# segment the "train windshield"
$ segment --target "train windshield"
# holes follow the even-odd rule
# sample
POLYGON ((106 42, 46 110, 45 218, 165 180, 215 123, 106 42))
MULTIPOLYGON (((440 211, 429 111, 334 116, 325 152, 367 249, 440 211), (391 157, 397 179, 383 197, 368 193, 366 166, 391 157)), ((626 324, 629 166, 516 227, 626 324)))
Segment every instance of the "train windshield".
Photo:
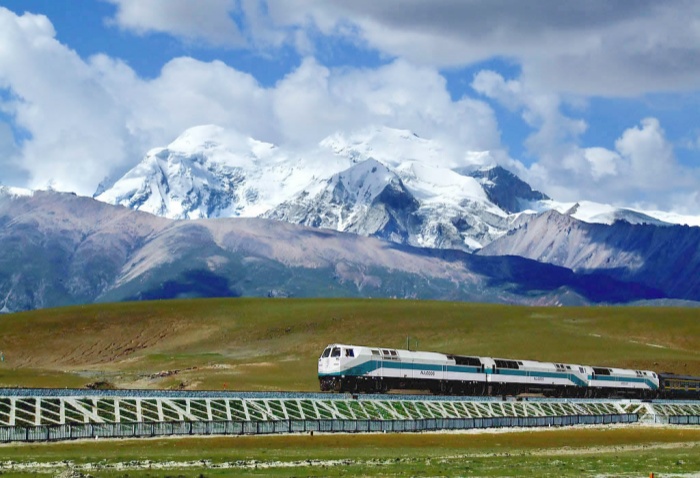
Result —
POLYGON ((325 349, 321 356, 321 358, 326 358, 330 355, 331 349, 330 347, 329 347, 325 349))
POLYGON ((331 357, 340 357, 340 348, 338 347, 334 347, 331 354, 331 357))

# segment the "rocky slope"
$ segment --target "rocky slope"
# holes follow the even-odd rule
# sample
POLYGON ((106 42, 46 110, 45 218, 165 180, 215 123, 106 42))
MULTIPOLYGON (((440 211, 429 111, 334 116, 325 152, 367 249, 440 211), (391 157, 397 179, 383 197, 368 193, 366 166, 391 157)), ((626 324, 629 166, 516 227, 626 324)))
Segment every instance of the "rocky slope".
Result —
POLYGON ((211 219, 196 221, 175 221, 73 195, 51 192, 18 195, 0 191, 0 307, 6 312, 92 302, 191 297, 262 296, 321 297, 385 297, 480 301, 529 304, 581 304, 621 302, 662 297, 656 289, 594 275, 576 274, 572 270, 520 258, 477 256, 458 251, 413 248, 366 237, 257 218, 211 219))
POLYGON ((568 268, 580 272, 596 271, 621 280, 638 282, 663 291, 666 297, 700 301, 700 228, 676 225, 633 224, 619 220, 611 225, 585 223, 569 215, 551 211, 541 214, 482 249, 478 254, 492 256, 515 255, 568 268))

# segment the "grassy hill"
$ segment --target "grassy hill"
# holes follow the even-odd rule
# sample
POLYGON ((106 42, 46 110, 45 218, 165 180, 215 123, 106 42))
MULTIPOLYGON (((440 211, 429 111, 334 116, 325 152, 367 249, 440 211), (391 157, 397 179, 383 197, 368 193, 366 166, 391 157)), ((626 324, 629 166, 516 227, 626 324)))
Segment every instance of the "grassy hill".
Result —
POLYGON ((433 351, 648 369, 700 375, 700 324, 697 309, 614 307, 549 308, 430 301, 330 299, 203 299, 107 304, 51 309, 0 316, 0 348, 6 359, 0 363, 0 386, 79 387, 104 380, 120 388, 171 388, 253 390, 318 390, 316 371, 317 357, 328 343, 336 342, 404 348, 407 336, 412 337, 412 348, 433 351))

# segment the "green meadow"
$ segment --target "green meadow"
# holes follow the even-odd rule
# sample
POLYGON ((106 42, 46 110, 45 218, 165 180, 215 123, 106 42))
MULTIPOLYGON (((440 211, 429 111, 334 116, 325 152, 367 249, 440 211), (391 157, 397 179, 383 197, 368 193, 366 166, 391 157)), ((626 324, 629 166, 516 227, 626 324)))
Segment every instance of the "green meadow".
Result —
POLYGON ((104 304, 43 310, 0 316, 0 348, 6 360, 0 363, 0 387, 80 387, 101 381, 118 388, 160 388, 318 391, 316 373, 317 357, 326 345, 333 342, 403 348, 409 336, 412 348, 442 352, 624 367, 700 375, 700 322, 697 309, 617 307, 548 308, 430 301, 343 299, 205 299, 104 304))
MULTIPOLYGON (((326 344, 337 342, 402 348, 410 336, 411 348, 456 353, 614 366, 700 374, 700 326, 697 309, 615 307, 547 308, 465 303, 393 300, 216 299, 107 304, 44 310, 0 316, 0 348, 6 360, 0 363, 0 387, 84 387, 92 384, 121 388, 159 388, 317 391, 316 362, 326 344)), ((533 431, 432 434, 307 435, 76 441, 72 442, 0 445, 0 475, 5 476, 195 477, 244 476, 645 476, 689 476, 700 471, 700 428, 626 427, 555 429, 533 431)))
POLYGON ((652 471, 657 476, 688 476, 700 470, 700 428, 629 427, 625 428, 591 428, 482 433, 442 434, 415 434, 313 435, 183 438, 131 440, 97 440, 66 443, 46 443, 23 445, 0 445, 0 472, 9 477, 46 476, 144 477, 307 476, 611 476, 647 477, 652 471), (10 467, 9 462, 20 463, 30 468, 22 470, 10 467))

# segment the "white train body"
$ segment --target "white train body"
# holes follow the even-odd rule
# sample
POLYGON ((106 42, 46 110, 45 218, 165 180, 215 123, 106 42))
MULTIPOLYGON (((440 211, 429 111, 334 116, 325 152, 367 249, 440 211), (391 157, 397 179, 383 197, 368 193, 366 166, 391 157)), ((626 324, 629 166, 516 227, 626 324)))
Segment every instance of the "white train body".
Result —
POLYGON ((575 364, 549 363, 535 361, 452 355, 439 353, 341 344, 331 344, 324 351, 318 361, 318 375, 322 391, 383 392, 393 389, 429 390, 434 393, 489 395, 532 393, 557 396, 607 396, 616 395, 643 396, 658 389, 659 382, 655 372, 610 368, 604 368, 575 364))

